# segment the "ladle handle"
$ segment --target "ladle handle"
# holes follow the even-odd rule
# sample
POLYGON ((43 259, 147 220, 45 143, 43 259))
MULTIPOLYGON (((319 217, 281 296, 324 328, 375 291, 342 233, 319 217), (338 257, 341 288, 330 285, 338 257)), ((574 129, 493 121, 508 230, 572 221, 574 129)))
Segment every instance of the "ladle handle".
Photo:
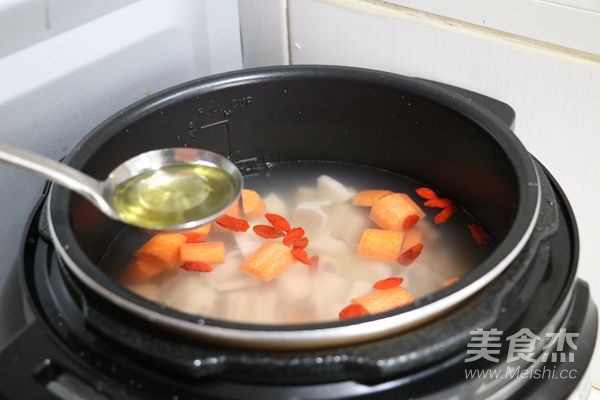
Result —
POLYGON ((101 211, 110 216, 114 215, 114 211, 103 196, 102 183, 75 169, 35 153, 5 144, 0 144, 0 161, 14 165, 37 173, 44 176, 56 183, 80 194, 95 204, 101 211))

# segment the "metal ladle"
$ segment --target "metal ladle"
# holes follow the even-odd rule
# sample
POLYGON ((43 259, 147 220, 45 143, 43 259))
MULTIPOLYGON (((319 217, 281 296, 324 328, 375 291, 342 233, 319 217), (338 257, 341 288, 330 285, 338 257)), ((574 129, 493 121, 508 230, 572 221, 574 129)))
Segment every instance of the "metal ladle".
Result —
POLYGON ((228 159, 218 154, 205 150, 190 148, 172 148, 148 151, 131 158, 115 168, 104 181, 99 181, 73 168, 32 152, 4 144, 0 144, 0 161, 24 168, 42 175, 56 183, 81 195, 91 202, 106 215, 110 218, 143 228, 157 230, 170 230, 187 229, 206 224, 216 219, 228 209, 240 196, 243 178, 237 167, 228 159), (122 183, 145 172, 157 170, 166 166, 189 164, 202 165, 220 169, 226 172, 231 179, 231 183, 233 187, 231 198, 224 202, 225 206, 215 212, 200 219, 179 221, 172 225, 163 226, 145 225, 143 221, 134 222, 123 219, 114 207, 113 201, 116 188, 122 183))

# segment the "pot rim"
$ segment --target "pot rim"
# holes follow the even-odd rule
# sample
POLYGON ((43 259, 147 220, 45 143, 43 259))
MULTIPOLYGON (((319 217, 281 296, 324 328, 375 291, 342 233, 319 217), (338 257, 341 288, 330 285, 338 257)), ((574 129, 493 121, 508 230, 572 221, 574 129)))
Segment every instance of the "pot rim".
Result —
POLYGON ((514 221, 506 236, 486 259, 455 284, 419 299, 407 306, 383 313, 351 320, 297 325, 263 325, 225 321, 188 314, 165 307, 136 295, 107 276, 81 251, 69 225, 68 208, 70 194, 68 190, 53 185, 49 196, 48 219, 52 240, 63 262, 86 286, 112 303, 142 318, 202 339, 256 348, 312 348, 366 341, 398 333, 424 323, 455 307, 475 294, 503 272, 523 249, 532 233, 538 217, 541 195, 538 172, 530 155, 509 127, 487 109, 472 102, 466 97, 429 82, 386 72, 351 67, 314 65, 310 66, 283 66, 242 70, 206 77, 178 85, 136 102, 105 120, 80 141, 64 161, 77 168, 79 149, 85 146, 95 148, 107 137, 138 119, 169 104, 218 89, 263 80, 299 78, 366 81, 374 83, 392 80, 404 89, 456 111, 487 132, 504 151, 516 172, 519 190, 518 206, 514 221))

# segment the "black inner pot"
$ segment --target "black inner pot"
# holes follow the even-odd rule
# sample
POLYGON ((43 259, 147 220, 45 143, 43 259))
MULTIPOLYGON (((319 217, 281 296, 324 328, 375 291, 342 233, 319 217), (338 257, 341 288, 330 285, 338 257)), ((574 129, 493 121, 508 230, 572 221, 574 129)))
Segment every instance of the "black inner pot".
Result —
MULTIPOLYGON (((411 310, 436 301, 451 293, 459 291, 490 274, 501 264, 507 265, 525 243, 537 216, 539 197, 538 179, 531 159, 516 137, 497 117, 468 99, 429 83, 388 73, 344 67, 296 66, 239 71, 186 83, 140 101, 108 119, 80 142, 66 159, 67 163, 98 179, 104 179, 116 165, 142 152, 169 147, 197 147, 227 155, 243 169, 259 168, 270 162, 302 160, 340 161, 372 166, 403 174, 426 184, 468 209, 500 244, 489 257, 456 285, 418 300, 412 305, 373 317, 364 317, 367 321, 411 310)), ((106 248, 124 225, 107 218, 83 198, 59 187, 54 187, 51 194, 50 214, 56 242, 60 244, 71 268, 89 285, 100 287, 126 301, 143 305, 146 309, 196 323, 197 317, 162 308, 131 293, 107 276, 97 266, 106 248)), ((347 325, 355 322, 334 322, 325 324, 279 327, 233 323, 206 319, 201 324, 244 329, 277 330, 307 329, 347 325)))

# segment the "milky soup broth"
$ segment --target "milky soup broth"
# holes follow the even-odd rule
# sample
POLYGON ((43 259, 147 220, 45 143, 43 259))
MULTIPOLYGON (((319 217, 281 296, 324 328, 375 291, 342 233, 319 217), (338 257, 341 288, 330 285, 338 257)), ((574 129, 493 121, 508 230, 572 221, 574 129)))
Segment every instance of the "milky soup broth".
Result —
POLYGON ((257 236, 252 227, 260 224, 271 225, 263 216, 248 220, 250 227, 246 232, 232 232, 213 223, 205 242, 223 243, 225 250, 224 263, 210 263, 211 272, 187 271, 175 264, 137 280, 126 279, 126 271, 138 249, 151 238, 152 234, 129 227, 123 229, 111 244, 102 259, 101 265, 110 275, 119 280, 137 295, 182 312, 229 321, 266 324, 290 324, 324 322, 337 320, 341 311, 356 299, 378 291, 372 287, 378 281, 392 277, 404 278, 399 286, 416 299, 436 291, 464 276, 481 262, 493 248, 488 237, 485 245, 477 244, 467 226, 478 223, 456 204, 456 213, 444 224, 434 224, 434 217, 442 209, 423 206, 425 201, 414 190, 425 185, 400 175, 379 169, 349 164, 313 162, 275 163, 269 169, 245 178, 245 187, 260 194, 267 212, 281 215, 289 221, 292 227, 302 227, 309 241, 305 251, 309 257, 318 256, 318 262, 311 267, 296 261, 266 283, 239 267, 259 248, 269 242, 282 243, 282 238, 267 239, 257 236), (406 194, 427 214, 415 226, 403 232, 403 241, 422 242, 423 250, 409 266, 403 266, 396 260, 379 260, 358 256, 358 247, 365 229, 380 229, 369 217, 370 207, 353 206, 354 192, 377 189, 406 194))

